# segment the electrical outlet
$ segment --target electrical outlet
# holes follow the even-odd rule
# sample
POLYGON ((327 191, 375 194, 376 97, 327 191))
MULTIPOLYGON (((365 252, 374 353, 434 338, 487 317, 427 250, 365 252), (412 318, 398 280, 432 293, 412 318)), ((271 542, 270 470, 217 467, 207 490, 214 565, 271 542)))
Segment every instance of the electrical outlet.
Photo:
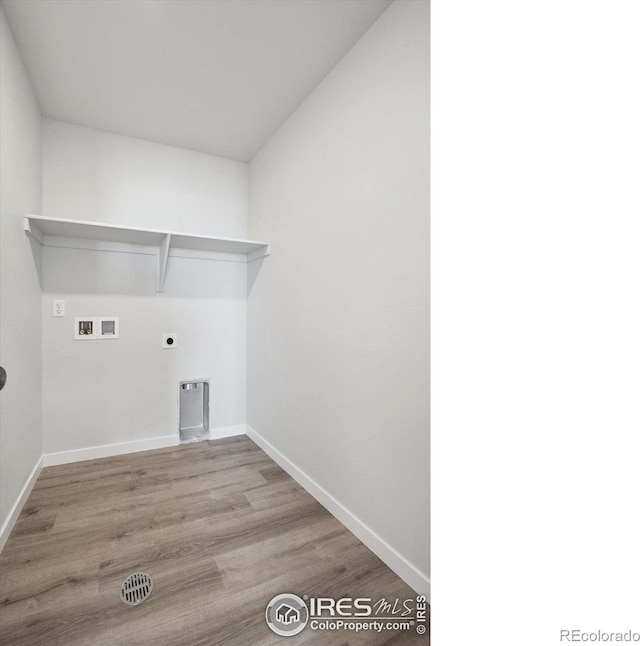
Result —
POLYGON ((53 300, 53 317, 65 317, 65 300, 53 300))

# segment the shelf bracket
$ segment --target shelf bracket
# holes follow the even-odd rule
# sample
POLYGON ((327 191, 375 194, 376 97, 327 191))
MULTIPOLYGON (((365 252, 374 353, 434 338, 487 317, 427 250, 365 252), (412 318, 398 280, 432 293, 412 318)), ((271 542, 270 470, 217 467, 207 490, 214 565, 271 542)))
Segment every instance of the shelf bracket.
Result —
POLYGON ((158 250, 158 261, 157 284, 156 292, 164 292, 164 287, 171 240, 171 234, 166 234, 158 250))
POLYGON ((247 254, 247 263, 266 257, 270 255, 270 247, 268 244, 265 248, 254 251, 247 254))
POLYGON ((28 217, 24 217, 24 226, 25 234, 39 244, 44 246, 44 237, 39 229, 34 225, 33 227, 28 217))

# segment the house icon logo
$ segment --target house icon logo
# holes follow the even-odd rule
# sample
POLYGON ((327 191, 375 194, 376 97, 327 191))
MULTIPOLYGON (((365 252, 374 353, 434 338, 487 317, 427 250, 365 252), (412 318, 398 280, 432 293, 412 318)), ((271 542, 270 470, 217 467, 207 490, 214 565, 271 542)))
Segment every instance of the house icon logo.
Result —
POLYGON ((276 616, 279 621, 286 625, 290 624, 295 621, 297 623, 300 619, 300 612, 291 606, 285 603, 281 604, 276 612, 276 616))
POLYGON ((265 613, 266 621, 272 631, 277 634, 283 636, 292 636, 301 632, 307 624, 309 616, 307 606, 301 598, 293 594, 282 594, 273 598, 267 606, 265 613))

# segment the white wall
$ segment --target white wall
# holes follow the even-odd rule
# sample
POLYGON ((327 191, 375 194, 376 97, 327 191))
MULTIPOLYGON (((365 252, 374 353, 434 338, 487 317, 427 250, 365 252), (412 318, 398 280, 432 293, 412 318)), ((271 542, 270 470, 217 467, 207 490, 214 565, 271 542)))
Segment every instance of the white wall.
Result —
POLYGON ((249 236, 270 241, 273 255, 250 280, 248 340, 248 425, 379 538, 395 552, 416 575, 408 578, 425 588, 429 574, 429 191, 428 126, 429 4, 396 0, 250 163, 249 236))
POLYGON ((105 222, 125 225, 240 238, 246 238, 247 220, 247 165, 205 154, 90 129, 44 118, 43 123, 44 184, 43 188, 44 214, 55 217, 105 222))
POLYGON ((37 270, 41 252, 36 244, 33 249, 22 228, 24 212, 41 210, 41 183, 42 151, 40 111, 3 12, 0 7, 0 291, 0 363, 7 369, 8 381, 0 396, 0 528, 8 521, 12 509, 41 455, 41 342, 40 291, 37 270))
MULTIPOLYGON (((170 257, 164 293, 155 293, 155 256, 47 247, 43 250, 43 432, 44 454, 125 442, 134 442, 178 434, 178 380, 202 377, 211 379, 210 425, 214 430, 246 423, 246 264, 170 257), (73 341, 74 316, 120 316, 119 340, 73 341), (167 332, 178 333, 178 344, 175 350, 161 349, 161 334, 167 332), (52 300, 60 298, 66 301, 66 318, 52 318, 52 300)), ((44 215, 241 238, 247 237, 247 165, 197 153, 52 121, 44 120, 44 215)))

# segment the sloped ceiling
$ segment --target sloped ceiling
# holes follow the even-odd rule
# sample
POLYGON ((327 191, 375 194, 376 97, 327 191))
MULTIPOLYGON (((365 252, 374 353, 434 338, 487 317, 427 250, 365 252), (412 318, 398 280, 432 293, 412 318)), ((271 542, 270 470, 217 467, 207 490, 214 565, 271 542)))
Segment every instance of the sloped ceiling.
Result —
POLYGON ((339 61, 390 4, 390 0, 9 0, 4 0, 3 6, 44 116, 102 130, 199 151, 239 161, 249 161, 279 127, 339 61))

